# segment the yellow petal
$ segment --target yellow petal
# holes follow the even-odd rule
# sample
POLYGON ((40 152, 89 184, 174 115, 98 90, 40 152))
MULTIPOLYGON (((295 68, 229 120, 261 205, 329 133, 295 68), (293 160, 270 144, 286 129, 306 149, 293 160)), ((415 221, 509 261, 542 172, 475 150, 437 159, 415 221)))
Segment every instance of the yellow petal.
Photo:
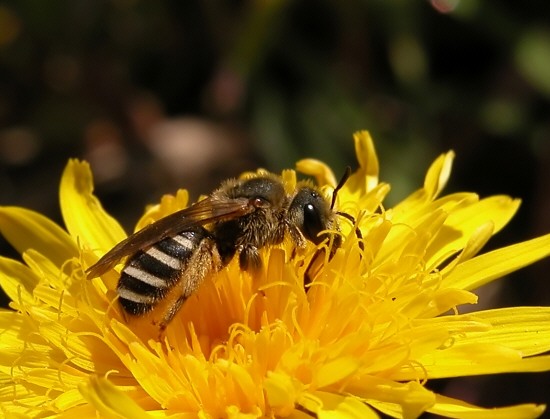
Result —
POLYGON ((68 410, 85 403, 85 401, 82 396, 79 390, 75 388, 61 394, 60 396, 55 399, 54 404, 56 408, 60 411, 64 411, 68 410))
POLYGON ((426 318, 440 315, 461 305, 468 304, 476 304, 478 301, 478 296, 471 292, 454 288, 452 289, 444 289, 446 288, 435 291, 431 296, 432 302, 425 305, 419 313, 419 317, 426 318))
POLYGON ((135 231, 139 230, 159 219, 187 207, 189 196, 188 191, 184 189, 179 189, 175 195, 166 194, 162 196, 160 204, 154 205, 149 207, 136 225, 135 231))
POLYGON ((317 372, 317 378, 316 385, 321 388, 327 386, 344 379, 355 372, 360 366, 359 362, 354 357, 342 357, 334 360, 325 362, 319 369, 317 372))
POLYGON ((541 405, 527 404, 506 407, 486 409, 469 404, 460 400, 450 398, 445 396, 437 395, 436 403, 432 408, 428 409, 429 412, 446 417, 454 418, 467 419, 527 419, 536 418, 543 414, 545 410, 545 406, 541 405))
MULTIPOLYGON (((421 356, 417 360, 422 366, 425 371, 428 378, 443 378, 474 375, 508 372, 510 371, 510 365, 520 362, 522 358, 519 351, 501 345, 485 344, 471 344, 466 341, 461 344, 456 344, 448 348, 443 348, 421 356)), ((402 374, 398 373, 391 376, 396 380, 411 379, 417 372, 404 369, 402 374)))
POLYGON ((366 179, 366 190, 367 192, 374 188, 378 184, 379 164, 373 141, 368 131, 360 131, 355 133, 354 134, 354 138, 355 150, 362 176, 366 179))
MULTIPOLYGON (((502 372, 546 372, 550 371, 550 355, 542 355, 540 356, 527 357, 510 363, 506 368, 502 369, 502 372)), ((498 369, 495 373, 499 373, 498 369)))
POLYGON ((73 285, 73 277, 71 276, 71 271, 69 266, 65 266, 63 270, 53 264, 51 260, 44 255, 32 249, 28 249, 22 256, 23 260, 32 271, 35 274, 42 279, 43 285, 50 286, 54 289, 59 290, 70 290, 73 285))
POLYGON ((152 416, 148 414, 131 398, 122 392, 119 387, 115 386, 106 378, 95 377, 91 377, 89 381, 78 388, 83 395, 97 410, 100 414, 110 418, 125 418, 150 419, 152 416))
POLYGON ((458 251, 466 246, 471 236, 475 234, 480 228, 488 223, 491 223, 493 233, 500 231, 509 221, 516 212, 520 204, 520 200, 514 200, 506 196, 494 196, 483 200, 476 203, 451 212, 448 216, 443 227, 435 240, 431 243, 429 248, 426 252, 427 265, 431 266, 434 263, 444 258, 444 256, 458 251))
POLYGON ((48 396, 40 395, 33 391, 33 387, 15 383, 12 377, 8 374, 0 373, 0 416, 3 418, 24 418, 37 417, 37 412, 42 410, 37 407, 50 401, 48 396))
POLYGON ((349 419, 354 418, 377 419, 379 417, 366 403, 355 397, 320 391, 310 393, 304 393, 299 399, 297 403, 305 410, 314 414, 320 419, 349 419))
POLYGON ((316 181, 319 186, 327 185, 332 187, 332 188, 336 187, 337 183, 336 179, 331 169, 324 163, 320 161, 315 159, 310 158, 308 159, 302 159, 296 163, 296 170, 307 175, 315 177, 316 181))
POLYGON ((46 217, 36 212, 21 208, 15 207, 0 207, 0 232, 13 247, 21 254, 29 249, 33 249, 41 253, 46 256, 59 267, 67 260, 78 255, 78 251, 76 246, 67 233, 63 229, 46 217))
POLYGON ((450 213, 446 224, 453 228, 469 232, 474 230, 488 221, 492 221, 494 225, 494 233, 498 232, 507 224, 517 211, 521 202, 519 199, 513 199, 508 196, 502 195, 496 195, 481 200, 474 204, 450 213))
MULTIPOLYGON (((429 378, 436 378, 509 372, 530 372, 550 370, 550 356, 530 356, 548 351, 550 347, 550 327, 548 320, 550 316, 550 308, 528 307, 490 310, 469 315, 444 317, 422 320, 425 325, 453 332, 454 336, 449 346, 428 352, 417 358, 429 378)), ((405 366, 396 374, 391 375, 395 380, 411 380, 418 374, 415 366, 405 366)))
POLYGON ((275 414, 281 415, 289 415, 294 409, 295 402, 299 393, 299 389, 297 387, 298 383, 285 374, 274 372, 268 372, 263 384, 269 406, 274 410, 275 414))
MULTIPOLYGON (((0 327, 3 333, 0 335, 3 348, 2 352, 0 352, 0 359, 3 359, 9 352, 20 353, 25 344, 19 335, 21 329, 25 320, 25 319, 21 314, 11 310, 2 309, 0 312, 0 327)), ((2 362, 3 365, 6 362, 2 362)))
POLYGON ((100 254, 104 253, 126 237, 125 232, 117 221, 105 212, 99 201, 93 194, 93 184, 91 171, 88 163, 70 160, 63 174, 60 187, 60 199, 61 211, 69 234, 84 247, 100 254))
POLYGON ((453 151, 451 151, 438 157, 429 168, 424 181, 424 190, 427 194, 428 199, 432 199, 439 195, 447 183, 450 176, 453 161, 455 156, 453 151))
MULTIPOLYGON (((396 214, 402 213, 409 216, 413 216, 424 205, 435 199, 441 192, 448 180, 450 173, 454 156, 453 151, 439 156, 430 167, 426 175, 423 188, 416 191, 397 205, 393 209, 396 214)), ((443 199, 453 198, 453 194, 448 197, 444 197, 443 199)))
POLYGON ((41 279, 33 273, 28 267, 17 261, 4 257, 0 257, 0 285, 12 302, 14 302, 17 309, 24 310, 24 307, 32 304, 34 300, 33 293, 35 288, 41 279))
MULTIPOLYGON (((477 254, 478 254, 494 233, 494 225, 492 222, 488 222, 483 224, 472 233, 463 249, 457 257, 450 261, 448 265, 441 270, 442 276, 445 276, 447 272, 452 270, 457 265, 467 260, 472 258, 477 254)), ((438 266, 440 266, 443 260, 438 260, 434 257, 432 257, 434 265, 429 266, 433 269, 438 266)))
POLYGON ((427 389, 417 382, 399 383, 394 381, 372 376, 368 376, 360 379, 345 388, 348 392, 364 399, 370 405, 383 412, 398 412, 394 417, 416 418, 423 412, 434 404, 435 398, 434 393, 427 389))
POLYGON ((488 322, 492 327, 488 330, 481 333, 472 333, 467 336, 467 341, 475 344, 489 343, 498 344, 521 351, 523 356, 530 356, 550 351, 550 307, 511 307, 507 308, 489 310, 473 313, 471 317, 488 322))
POLYGON ((342 188, 342 195, 346 196, 347 200, 352 201, 358 201, 378 185, 379 164, 372 139, 368 131, 361 131, 354 134, 354 141, 356 154, 359 165, 359 169, 353 174, 350 177, 342 188))
MULTIPOLYGON (((9 412, 5 412, 7 413, 1 412, 6 415, 4 416, 2 416, 6 419, 29 419, 32 417, 27 414, 23 413, 9 412)), ((27 410, 26 408, 20 407, 21 410, 27 410)))
POLYGON ((476 289, 482 285, 504 276, 509 273, 519 269, 543 258, 550 256, 550 234, 527 241, 496 250, 476 257, 456 266, 454 269, 445 276, 442 282, 442 286, 452 288, 452 287, 468 290, 476 289))

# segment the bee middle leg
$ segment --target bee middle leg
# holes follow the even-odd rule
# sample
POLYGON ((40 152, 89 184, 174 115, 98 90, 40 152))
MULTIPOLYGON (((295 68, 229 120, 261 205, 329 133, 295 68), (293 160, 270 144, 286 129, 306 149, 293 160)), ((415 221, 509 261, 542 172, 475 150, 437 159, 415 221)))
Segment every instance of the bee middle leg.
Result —
MULTIPOLYGON (((325 257, 326 248, 318 248, 311 259, 304 273, 304 287, 306 292, 313 279, 319 272, 322 266, 323 261, 325 257)), ((341 244, 341 237, 333 241, 328 258, 328 262, 332 259, 341 244)), ((355 232, 358 242, 359 249, 363 252, 364 250, 364 243, 362 234, 360 229, 356 225, 355 232)), ((346 213, 337 212, 338 214, 343 216, 351 221, 355 224, 355 218, 346 213)))
POLYGON ((242 270, 247 270, 251 269, 253 270, 257 270, 261 267, 262 263, 259 251, 256 246, 249 245, 245 245, 240 249, 239 258, 239 265, 242 270))

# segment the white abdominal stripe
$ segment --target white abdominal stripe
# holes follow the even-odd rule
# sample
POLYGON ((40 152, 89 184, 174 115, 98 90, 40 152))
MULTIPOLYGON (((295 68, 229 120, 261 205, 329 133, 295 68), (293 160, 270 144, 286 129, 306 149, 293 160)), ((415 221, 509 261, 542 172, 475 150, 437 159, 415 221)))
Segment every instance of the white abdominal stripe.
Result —
MULTIPOLYGON (((194 248, 196 244, 189 238, 180 234, 170 238, 172 240, 178 243, 184 249, 188 251, 190 251, 194 248)), ((196 239, 195 235, 193 237, 196 239)))
POLYGON ((145 305, 152 305, 155 301, 155 296, 148 294, 141 294, 133 291, 126 288, 118 288, 119 299, 126 300, 130 302, 145 305))
POLYGON ((146 251, 146 254, 163 263, 173 269, 177 270, 181 269, 181 260, 178 259, 162 251, 155 247, 152 247, 146 251))
POLYGON ((151 274, 140 268, 130 265, 124 268, 123 273, 152 287, 157 288, 165 288, 168 284, 167 280, 151 274))

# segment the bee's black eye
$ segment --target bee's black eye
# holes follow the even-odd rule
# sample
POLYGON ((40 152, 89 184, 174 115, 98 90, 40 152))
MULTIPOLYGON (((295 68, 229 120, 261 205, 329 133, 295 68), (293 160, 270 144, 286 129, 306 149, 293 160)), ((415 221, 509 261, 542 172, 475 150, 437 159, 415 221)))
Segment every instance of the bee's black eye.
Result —
POLYGON ((305 237, 317 244, 320 240, 319 233, 327 228, 323 223, 320 210, 312 203, 306 203, 303 208, 303 226, 302 231, 305 237))
POLYGON ((308 187, 304 187, 297 192, 289 207, 289 218, 293 224, 301 231, 304 237, 308 240, 318 244, 326 237, 318 234, 329 228, 329 217, 330 207, 323 197, 316 191, 308 187))

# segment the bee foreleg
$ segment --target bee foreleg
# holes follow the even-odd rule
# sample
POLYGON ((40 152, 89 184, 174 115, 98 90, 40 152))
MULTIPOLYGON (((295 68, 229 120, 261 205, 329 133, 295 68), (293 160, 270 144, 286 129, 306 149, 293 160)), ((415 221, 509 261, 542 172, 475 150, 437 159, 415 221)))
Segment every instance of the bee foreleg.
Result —
POLYGON ((306 293, 313 279, 317 274, 320 268, 319 264, 320 259, 324 257, 325 252, 325 248, 318 248, 315 252, 310 261, 304 273, 304 286, 306 293))
POLYGON ((321 247, 317 248, 308 265, 304 273, 304 287, 306 292, 314 277, 318 275, 321 269, 323 264, 326 260, 330 261, 333 257, 335 255, 336 251, 339 246, 339 242, 335 243, 333 242, 328 255, 328 259, 326 259, 327 247, 321 247))

